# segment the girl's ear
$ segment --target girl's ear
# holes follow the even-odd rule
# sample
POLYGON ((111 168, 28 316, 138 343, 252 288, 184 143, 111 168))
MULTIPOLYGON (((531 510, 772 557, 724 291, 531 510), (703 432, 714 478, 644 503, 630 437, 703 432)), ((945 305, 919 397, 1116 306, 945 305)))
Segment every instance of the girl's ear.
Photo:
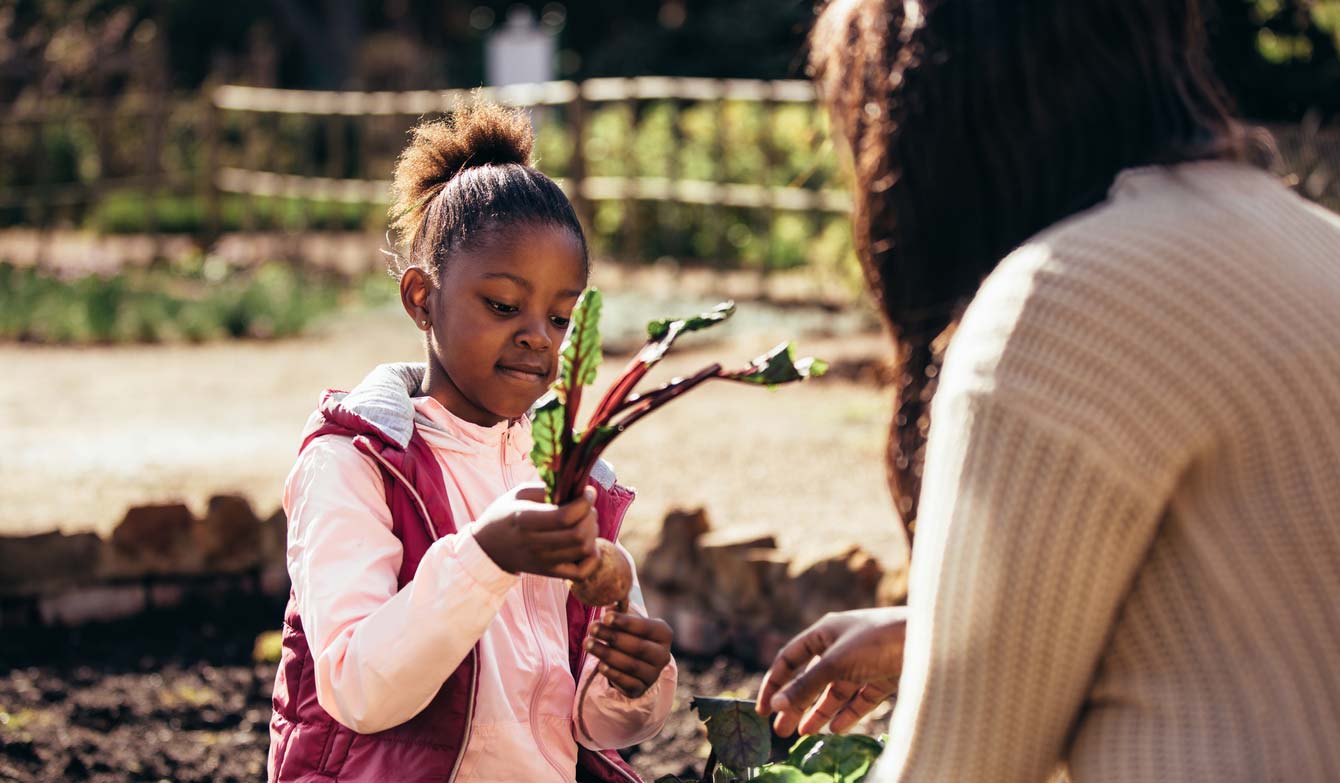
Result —
POLYGON ((432 309, 431 305, 432 285, 426 274, 418 267, 411 267, 403 273, 400 283, 400 294, 403 307, 420 330, 427 331, 432 327, 432 309))

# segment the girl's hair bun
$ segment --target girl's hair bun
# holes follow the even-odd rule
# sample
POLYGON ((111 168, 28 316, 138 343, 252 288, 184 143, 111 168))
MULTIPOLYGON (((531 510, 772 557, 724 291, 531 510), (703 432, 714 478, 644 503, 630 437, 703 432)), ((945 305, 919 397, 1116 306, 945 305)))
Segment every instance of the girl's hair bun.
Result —
POLYGON ((406 246, 412 241, 432 200, 454 178, 467 169, 491 165, 517 164, 529 167, 533 141, 533 133, 529 118, 523 111, 487 102, 476 97, 456 108, 446 119, 424 122, 412 129, 410 142, 397 161, 392 184, 392 227, 406 246))

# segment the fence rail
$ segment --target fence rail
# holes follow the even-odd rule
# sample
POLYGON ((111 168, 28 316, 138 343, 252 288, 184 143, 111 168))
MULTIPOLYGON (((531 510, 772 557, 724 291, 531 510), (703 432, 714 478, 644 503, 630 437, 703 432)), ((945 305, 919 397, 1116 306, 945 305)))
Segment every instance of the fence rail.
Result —
MULTIPOLYGON (((730 265, 780 266, 808 263, 833 263, 852 254, 845 226, 850 204, 810 82, 637 77, 548 82, 475 90, 385 92, 301 91, 218 84, 193 95, 139 94, 104 100, 57 99, 0 109, 0 257, 6 253, 3 226, 20 226, 47 235, 63 227, 148 235, 154 255, 181 244, 161 242, 161 234, 189 235, 199 247, 211 248, 223 234, 359 231, 383 236, 390 173, 416 119, 447 114, 475 95, 532 111, 540 166, 567 191, 598 248, 631 260, 668 255, 730 265)), ((1293 173, 1299 192, 1340 211, 1340 130, 1310 122, 1272 128, 1286 170, 1293 173)), ((301 255, 305 243, 290 243, 301 255)))

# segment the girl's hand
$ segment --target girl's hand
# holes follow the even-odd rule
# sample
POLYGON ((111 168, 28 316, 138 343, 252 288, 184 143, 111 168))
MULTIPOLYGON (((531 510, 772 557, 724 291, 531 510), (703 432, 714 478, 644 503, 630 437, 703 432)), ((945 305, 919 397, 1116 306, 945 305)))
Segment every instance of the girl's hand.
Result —
POLYGON ((896 691, 902 667, 906 614, 905 606, 830 613, 789 642, 779 653, 764 678, 757 702, 757 711, 765 715, 776 711, 775 730, 779 736, 788 736, 797 730, 805 734, 817 733, 831 721, 831 731, 840 733, 851 727, 896 691))
POLYGON ((641 697, 656 682, 671 659, 672 630, 664 621, 606 609, 601 617, 592 622, 585 648, 600 661, 596 671, 605 676, 612 685, 629 698, 641 697))
POLYGON ((544 488, 536 485, 526 485, 494 501, 479 518, 475 538, 487 555, 501 568, 511 573, 523 572, 558 578, 578 580, 590 575, 598 564, 595 543, 598 531, 597 516, 594 508, 595 489, 588 487, 582 497, 562 506, 555 506, 544 502, 544 488))

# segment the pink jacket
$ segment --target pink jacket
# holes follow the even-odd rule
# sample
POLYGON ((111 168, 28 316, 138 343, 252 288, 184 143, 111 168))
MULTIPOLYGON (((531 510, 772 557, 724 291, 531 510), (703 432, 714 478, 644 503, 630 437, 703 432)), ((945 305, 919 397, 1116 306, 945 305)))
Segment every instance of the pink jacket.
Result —
MULTIPOLYGON (((569 665, 568 587, 562 580, 507 573, 496 566, 475 541, 473 521, 496 499, 519 484, 539 480, 528 458, 531 444, 528 421, 483 428, 460 420, 431 398, 387 397, 386 388, 407 369, 380 367, 359 389, 380 384, 381 394, 350 395, 363 405, 359 412, 389 430, 410 426, 437 460, 456 531, 428 545, 411 579, 400 586, 403 546, 394 529, 381 467, 347 437, 322 434, 304 448, 285 485, 284 506, 289 522, 287 562, 294 587, 293 602, 313 662, 316 701, 333 719, 363 735, 402 725, 425 709, 476 647, 479 651, 476 696, 468 718, 468 739, 455 764, 455 781, 573 781, 577 775, 578 744, 593 750, 626 747, 657 734, 672 705, 677 670, 672 662, 656 685, 639 699, 628 699, 594 673, 595 659, 586 655, 580 679, 593 678, 585 710, 589 736, 578 732, 573 717, 578 689, 569 665), (393 411, 399 403, 413 408, 393 411)), ((319 411, 309 421, 304 439, 324 423, 319 411)), ((644 612, 635 583, 633 611, 644 612)))

